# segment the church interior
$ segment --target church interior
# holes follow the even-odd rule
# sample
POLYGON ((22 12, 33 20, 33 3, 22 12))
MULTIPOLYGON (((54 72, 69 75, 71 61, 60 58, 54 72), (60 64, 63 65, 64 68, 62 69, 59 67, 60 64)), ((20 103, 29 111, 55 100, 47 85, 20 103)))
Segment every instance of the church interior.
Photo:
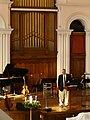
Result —
MULTIPOLYGON (((85 1, 79 0, 0 0, 0 120, 82 120, 78 119, 79 113, 89 113, 90 109, 90 63, 89 65, 90 59, 90 26, 90 0, 85 1), (69 73, 72 77, 72 81, 67 89, 69 92, 69 103, 68 107, 64 106, 65 107, 59 107, 59 93, 57 81, 58 81, 58 76, 60 75, 63 68, 65 68, 67 73, 69 73)), ((90 120, 90 117, 85 120, 90 120)))

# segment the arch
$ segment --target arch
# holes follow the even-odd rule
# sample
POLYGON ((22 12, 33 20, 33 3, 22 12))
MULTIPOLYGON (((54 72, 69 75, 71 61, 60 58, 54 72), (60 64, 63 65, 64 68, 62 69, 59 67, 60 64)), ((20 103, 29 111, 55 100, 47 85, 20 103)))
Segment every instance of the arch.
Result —
MULTIPOLYGON (((70 70, 72 71, 70 71, 73 75, 75 77, 80 77, 82 73, 83 74, 85 70, 85 58, 86 60, 84 52, 86 51, 85 49, 86 47, 85 46, 86 38, 85 40, 86 34, 84 34, 84 38, 83 43, 82 43, 84 47, 83 48, 83 52, 84 50, 83 55, 83 59, 82 56, 80 54, 79 55, 77 51, 77 60, 75 60, 76 58, 74 54, 72 56, 71 52, 72 53, 70 50, 70 57, 71 55, 70 60, 70 70), (79 71, 77 73, 75 72, 77 68, 72 66, 75 65, 77 62, 78 60, 78 66, 79 66, 77 71, 79 71), (82 62, 82 70, 80 70, 81 64, 82 62), (81 59, 79 61, 78 57, 78 55, 81 59)), ((84 32, 89 29, 90 25, 89 24, 89 18, 85 15, 78 12, 76 13, 74 13, 69 16, 67 22, 66 21, 66 26, 69 30, 70 28, 70 26, 72 22, 76 20, 80 21, 80 22, 84 27, 84 31, 82 32, 84 32)), ((74 48, 75 48, 76 45, 75 44, 76 43, 81 43, 79 42, 81 41, 77 42, 78 40, 78 38, 76 42, 76 39, 73 40, 75 41, 74 45, 75 45, 74 48)), ((71 45, 70 43, 70 48, 72 48, 72 41, 71 43, 72 39, 70 37, 70 41, 71 45)), ((80 31, 75 31, 78 32, 80 31)))
POLYGON ((73 21, 70 25, 70 29, 74 29, 74 32, 84 32, 85 30, 83 29, 85 29, 81 22, 80 21, 76 19, 76 20, 73 21))
POLYGON ((0 28, 5 28, 5 22, 2 16, 0 16, 0 28))
POLYGON ((88 23, 90 23, 88 17, 86 15, 82 15, 84 14, 77 12, 79 13, 74 13, 68 17, 67 21, 66 22, 66 29, 70 29, 70 25, 73 21, 77 19, 78 20, 80 21, 85 28, 85 30, 89 30, 89 28, 90 24, 88 23))

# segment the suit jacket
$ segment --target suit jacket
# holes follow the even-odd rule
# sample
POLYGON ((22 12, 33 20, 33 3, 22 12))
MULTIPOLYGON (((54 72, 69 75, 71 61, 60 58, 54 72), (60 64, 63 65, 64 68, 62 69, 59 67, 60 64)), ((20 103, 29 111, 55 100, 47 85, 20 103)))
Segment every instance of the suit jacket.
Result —
MULTIPOLYGON (((60 76, 59 74, 58 81, 58 87, 60 91, 63 91, 64 87, 63 86, 63 74, 61 74, 60 76)), ((70 85, 70 83, 72 79, 70 74, 66 74, 66 78, 65 85, 66 86, 70 85), (69 82, 69 83, 66 82, 70 81, 69 82)))

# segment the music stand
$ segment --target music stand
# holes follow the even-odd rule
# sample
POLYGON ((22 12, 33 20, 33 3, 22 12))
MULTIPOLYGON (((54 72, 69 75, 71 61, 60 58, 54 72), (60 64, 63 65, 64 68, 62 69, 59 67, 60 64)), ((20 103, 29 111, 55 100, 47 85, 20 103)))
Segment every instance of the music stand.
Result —
POLYGON ((48 112, 52 110, 50 107, 48 107, 47 94, 47 88, 44 95, 45 95, 45 109, 44 110, 48 112))

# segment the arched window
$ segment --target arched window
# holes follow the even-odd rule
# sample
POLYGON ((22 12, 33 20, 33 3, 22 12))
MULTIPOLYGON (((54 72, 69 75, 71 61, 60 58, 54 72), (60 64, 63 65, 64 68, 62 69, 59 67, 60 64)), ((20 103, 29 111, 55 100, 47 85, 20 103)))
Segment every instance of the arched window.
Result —
POLYGON ((70 28, 71 29, 73 29, 73 32, 84 32, 84 27, 80 21, 79 20, 75 20, 71 23, 70 28))

